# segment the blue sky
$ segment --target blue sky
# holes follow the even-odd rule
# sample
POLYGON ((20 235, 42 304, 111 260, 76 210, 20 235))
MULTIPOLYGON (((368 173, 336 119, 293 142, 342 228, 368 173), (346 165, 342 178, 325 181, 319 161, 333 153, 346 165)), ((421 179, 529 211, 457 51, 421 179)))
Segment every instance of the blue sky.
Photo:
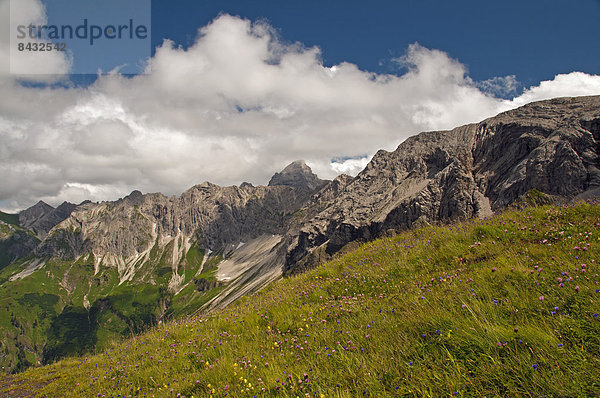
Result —
MULTIPOLYGON (((278 32, 281 41, 319 47, 324 65, 329 66, 348 61, 367 71, 401 75, 406 71, 392 60, 403 55, 410 44, 417 43, 427 48, 441 50, 467 67, 469 76, 477 82, 496 77, 514 75, 520 90, 551 78, 558 74, 579 71, 596 74, 600 71, 600 51, 596 51, 598 35, 596 26, 600 18, 600 0, 529 0, 483 1, 467 0, 447 1, 433 0, 315 1, 272 1, 222 0, 216 1, 172 0, 130 0, 124 12, 122 1, 106 0, 97 9, 86 11, 90 4, 99 4, 91 0, 43 0, 47 6, 49 22, 58 23, 75 15, 88 15, 107 22, 118 19, 117 10, 123 15, 130 14, 145 22, 146 8, 151 9, 152 21, 151 52, 167 38, 186 48, 195 42, 199 28, 207 25, 220 14, 225 13, 256 21, 264 20, 278 32)), ((76 59, 76 69, 96 70, 94 62, 106 72, 106 66, 99 61, 117 65, 130 61, 124 54, 145 53, 146 48, 113 46, 113 51, 102 51, 102 57, 90 59, 88 53, 76 59)), ((72 79, 80 83, 88 83, 95 78, 79 76, 72 79)), ((106 43, 99 42, 95 50, 100 53, 99 47, 106 43)))
POLYGON ((598 25, 600 21, 600 2, 596 0, 517 0, 489 1, 475 0, 341 1, 337 0, 329 1, 192 1, 186 0, 154 1, 152 5, 153 45, 157 45, 166 37, 186 47, 194 42, 198 28, 205 25, 222 12, 255 20, 263 18, 276 28, 284 40, 300 42, 307 46, 319 46, 322 50, 323 60, 326 65, 334 65, 344 61, 355 63, 362 69, 382 73, 401 73, 391 59, 403 55, 409 44, 417 42, 426 47, 444 51, 467 66, 471 77, 476 80, 486 80, 497 76, 514 75, 525 87, 552 78, 557 74, 575 71, 600 73, 600 57, 598 25))
MULTIPOLYGON (((533 101, 566 96, 600 95, 600 56, 597 27, 600 14, 600 0, 467 1, 220 1, 152 1, 151 42, 143 66, 146 73, 130 76, 102 65, 103 74, 75 76, 77 61, 60 52, 44 53, 16 52, 8 30, 10 23, 51 23, 52 12, 45 13, 42 0, 0 0, 0 72, 0 209, 14 211, 28 207, 41 199, 49 203, 114 200, 136 190, 177 195, 204 180, 227 186, 241 183, 266 184, 272 175, 294 160, 303 159, 320 177, 331 179, 342 173, 357 175, 379 149, 394 150, 405 138, 423 131, 441 130, 479 121, 533 101)), ((123 12, 118 0, 103 0, 108 21, 137 16, 136 8, 123 12)), ((116 48, 98 47, 93 55, 116 66, 128 62, 116 48)), ((141 43, 121 41, 119 51, 141 43)), ((46 0, 65 3, 79 0, 46 0)))

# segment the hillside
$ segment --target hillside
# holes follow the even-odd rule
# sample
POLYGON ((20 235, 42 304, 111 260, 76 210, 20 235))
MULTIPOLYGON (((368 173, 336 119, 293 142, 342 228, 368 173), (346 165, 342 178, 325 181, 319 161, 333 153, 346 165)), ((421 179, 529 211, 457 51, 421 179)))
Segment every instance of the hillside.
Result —
MULTIPOLYGON (((116 344, 99 354, 64 360, 50 366, 29 369, 18 375, 4 377, 0 383, 0 396, 76 396, 237 397, 300 396, 343 397, 537 396, 600 396, 600 274, 600 203, 569 206, 525 207, 482 219, 436 227, 426 226, 371 242, 308 272, 273 283, 265 289, 209 316, 193 316, 160 325, 151 331, 116 344)), ((535 191, 528 194, 530 204, 545 198, 535 191)))

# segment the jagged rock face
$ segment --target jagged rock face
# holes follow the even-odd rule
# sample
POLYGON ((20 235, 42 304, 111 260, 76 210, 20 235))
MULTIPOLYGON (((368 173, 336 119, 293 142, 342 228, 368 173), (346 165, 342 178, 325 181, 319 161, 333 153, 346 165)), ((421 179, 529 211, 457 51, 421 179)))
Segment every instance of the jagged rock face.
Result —
POLYGON ((271 179, 268 186, 291 186, 305 189, 309 191, 314 191, 324 186, 328 182, 318 178, 306 164, 301 160, 292 163, 285 168, 280 173, 276 173, 271 179))
POLYGON ((77 205, 68 202, 64 202, 56 208, 55 208, 40 200, 37 204, 19 213, 19 224, 24 228, 34 231, 40 239, 44 239, 52 228, 67 218, 77 207, 77 205))
POLYGON ((40 201, 33 206, 20 212, 19 215, 19 224, 25 228, 31 228, 35 223, 37 221, 42 218, 53 210, 55 208, 51 206, 40 200, 40 201))
POLYGON ((278 248, 281 258, 285 257, 285 273, 297 272, 311 265, 311 253, 316 253, 319 260, 336 252, 350 241, 372 239, 391 229, 405 229, 417 223, 428 223, 440 220, 486 216, 512 202, 532 188, 554 195, 572 197, 600 186, 599 158, 600 138, 600 101, 598 96, 537 102, 483 121, 448 131, 423 133, 405 140, 394 152, 379 151, 358 177, 341 176, 328 183, 318 178, 303 161, 296 161, 272 177, 268 187, 255 187, 246 182, 239 187, 221 187, 208 183, 195 186, 177 198, 168 198, 160 194, 143 195, 137 191, 117 202, 81 206, 44 241, 37 251, 38 255, 72 258, 91 251, 100 257, 107 253, 118 256, 121 266, 146 253, 157 241, 164 242, 180 235, 187 242, 196 241, 205 249, 220 250, 267 234, 286 235, 278 248))
POLYGON ((70 216, 70 215, 77 207, 77 205, 67 202, 63 202, 62 204, 34 222, 30 228, 35 231, 40 238, 43 239, 46 237, 49 231, 61 222, 70 216))
POLYGON ((19 213, 17 217, 17 221, 15 225, 6 224, 0 221, 2 232, 0 232, 0 269, 7 265, 32 253, 52 228, 67 218, 77 206, 73 204, 65 202, 55 209, 55 208, 40 200, 37 204, 19 213))
POLYGON ((450 131, 422 133, 406 140, 393 152, 379 151, 363 171, 351 181, 346 182, 334 201, 328 201, 316 195, 307 207, 323 209, 304 219, 286 237, 287 246, 285 274, 298 272, 315 264, 311 257, 322 259, 323 251, 330 256, 351 241, 359 239, 368 240, 380 235, 388 229, 405 229, 416 223, 489 215, 514 201, 534 187, 545 193, 571 198, 579 194, 596 190, 600 185, 600 97, 582 97, 550 100, 531 104, 472 125, 463 126, 450 131))
POLYGON ((571 197, 600 185, 600 146, 600 102, 597 96, 584 98, 562 99, 534 103, 487 120, 478 125, 473 152, 475 158, 474 173, 478 178, 482 190, 490 199, 494 208, 502 208, 533 187, 545 192, 566 197, 571 197))

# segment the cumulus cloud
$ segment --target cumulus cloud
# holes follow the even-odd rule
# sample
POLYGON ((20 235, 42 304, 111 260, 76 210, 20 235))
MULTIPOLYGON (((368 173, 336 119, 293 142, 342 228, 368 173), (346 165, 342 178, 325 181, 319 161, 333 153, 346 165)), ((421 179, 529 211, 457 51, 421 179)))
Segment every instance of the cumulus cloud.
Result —
POLYGON ((595 95, 600 94, 600 76, 596 75, 590 75, 580 72, 574 72, 567 74, 558 74, 553 80, 543 81, 537 86, 533 86, 525 90, 522 94, 511 101, 511 105, 515 107, 524 105, 530 102, 552 98, 566 96, 576 96, 595 95))
MULTIPOLYGON (((53 82, 61 79, 71 69, 72 60, 67 52, 51 51, 47 52, 39 52, 19 51, 16 45, 17 26, 38 26, 47 24, 44 5, 38 0, 27 0, 11 1, 6 0, 0 2, 0 19, 4 28, 11 30, 0 35, 0 67, 4 74, 9 73, 21 80, 35 82, 53 82)), ((24 40, 18 40, 24 43, 42 43, 37 39, 28 38, 24 40)))
POLYGON ((200 30, 194 44, 185 49, 168 40, 164 41, 148 64, 148 74, 127 78, 116 73, 100 76, 94 84, 85 88, 22 85, 10 75, 0 76, 0 173, 3 179, 0 189, 0 209, 21 209, 42 199, 54 204, 64 200, 113 200, 134 189, 175 195, 205 179, 219 184, 266 183, 271 175, 295 159, 304 159, 323 178, 332 178, 341 173, 356 174, 379 148, 392 150, 407 137, 424 130, 446 129, 483 119, 531 100, 567 95, 600 94, 600 77, 573 73, 528 89, 521 96, 508 100, 496 97, 469 78, 465 66, 444 52, 414 44, 397 60, 407 71, 400 76, 369 73, 348 62, 329 67, 323 65, 319 48, 280 42, 269 25, 222 14, 200 30))

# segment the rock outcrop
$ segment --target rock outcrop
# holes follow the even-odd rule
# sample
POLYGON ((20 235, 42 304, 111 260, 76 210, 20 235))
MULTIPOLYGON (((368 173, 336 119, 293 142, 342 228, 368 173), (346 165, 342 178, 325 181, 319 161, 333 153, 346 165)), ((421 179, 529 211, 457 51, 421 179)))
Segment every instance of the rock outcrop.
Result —
POLYGON ((40 240, 32 234, 16 226, 0 221, 0 270, 11 263, 28 255, 39 245, 40 240))
POLYGON ((67 218, 77 206, 73 204, 66 202, 55 208, 42 201, 40 201, 28 209, 22 211, 17 215, 11 215, 14 219, 12 224, 0 221, 2 231, 0 231, 0 269, 9 264, 31 254, 38 246, 52 228, 67 218))
POLYGON ((153 245, 156 239, 173 238, 181 235, 198 242, 204 248, 214 251, 222 251, 241 242, 266 234, 283 234, 286 230, 286 222, 309 198, 310 194, 291 186, 254 187, 247 185, 243 187, 222 187, 206 182, 190 189, 178 197, 167 197, 159 193, 143 195, 136 191, 121 200, 98 204, 90 203, 79 208, 67 219, 56 227, 38 250, 40 256, 57 256, 64 258, 74 258, 91 250, 99 255, 109 253, 125 258, 140 254, 153 245), (58 236, 63 230, 72 235, 81 235, 80 239, 67 242, 68 249, 64 244, 56 244, 57 240, 65 243, 64 239, 58 236))

